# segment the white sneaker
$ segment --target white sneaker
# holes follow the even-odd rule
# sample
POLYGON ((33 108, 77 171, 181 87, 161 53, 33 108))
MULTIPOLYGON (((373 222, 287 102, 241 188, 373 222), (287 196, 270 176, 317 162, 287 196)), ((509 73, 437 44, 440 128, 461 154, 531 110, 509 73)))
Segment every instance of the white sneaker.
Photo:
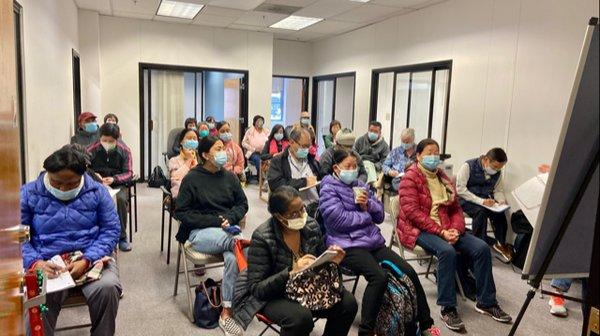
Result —
POLYGON ((227 319, 221 319, 223 318, 219 317, 219 326, 223 331, 225 336, 242 336, 243 334, 243 330, 241 326, 239 326, 237 322, 231 317, 225 318, 227 319))
POLYGON ((568 314, 567 309, 565 306, 565 303, 563 298, 555 296, 550 296, 549 305, 551 306, 550 313, 553 315, 560 317, 567 317, 568 314))

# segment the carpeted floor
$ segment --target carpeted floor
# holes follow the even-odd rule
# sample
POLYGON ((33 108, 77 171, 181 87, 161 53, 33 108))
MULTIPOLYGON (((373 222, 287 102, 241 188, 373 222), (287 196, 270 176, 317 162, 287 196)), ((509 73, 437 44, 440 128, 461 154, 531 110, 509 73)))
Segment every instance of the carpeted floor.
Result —
MULTIPOLYGON (((171 251, 171 264, 166 266, 166 252, 160 253, 161 193, 159 189, 151 189, 140 183, 138 190, 139 230, 134 236, 132 252, 120 253, 118 260, 121 280, 126 294, 121 301, 117 321, 117 335, 223 335, 220 329, 206 330, 195 327, 186 317, 187 301, 184 289, 186 281, 180 276, 179 294, 173 298, 173 291, 177 246, 174 239, 171 251)), ((577 335, 581 334, 582 314, 579 305, 569 302, 570 314, 568 318, 557 318, 549 314, 548 298, 541 299, 537 295, 530 306, 517 334, 531 336, 558 335, 562 336, 577 335)), ((515 318, 525 298, 528 286, 509 266, 494 259, 494 273, 498 299, 503 309, 515 318)), ((478 314, 474 309, 474 303, 468 301, 464 302, 459 299, 459 310, 466 325, 468 335, 507 335, 511 325, 500 324, 485 316, 478 314)), ((250 237, 253 230, 268 217, 266 203, 258 198, 258 189, 255 185, 245 188, 250 207, 247 226, 244 231, 245 237, 250 237)), ((57 326, 63 326, 89 322, 86 307, 63 309, 57 326)), ((432 314, 443 335, 455 334, 442 326, 439 321, 439 310, 436 304, 436 285, 422 277, 422 283, 427 295, 432 314)), ((265 326, 255 319, 247 330, 245 335, 258 336, 265 326)), ((388 240, 392 231, 392 224, 389 218, 381 226, 384 235, 388 240)), ((60 335, 85 335, 90 333, 86 328, 56 333, 60 335)), ((359 303, 365 287, 365 280, 361 279, 356 293, 359 303)), ((317 322, 312 335, 322 335, 324 320, 317 322)), ((580 296, 580 286, 577 282, 572 289, 571 294, 576 297, 580 296)), ((357 328, 360 317, 360 309, 350 335, 357 335, 357 328)), ((214 270, 207 275, 214 278, 220 278, 220 271, 214 270)), ((264 335, 276 335, 270 331, 264 335)), ((420 267, 413 262, 415 269, 420 267)))

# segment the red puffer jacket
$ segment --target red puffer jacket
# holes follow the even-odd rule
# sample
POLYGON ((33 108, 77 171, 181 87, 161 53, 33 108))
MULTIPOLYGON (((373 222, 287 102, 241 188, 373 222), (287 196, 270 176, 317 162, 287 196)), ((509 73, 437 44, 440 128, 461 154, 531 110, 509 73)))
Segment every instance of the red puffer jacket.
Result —
POLYGON ((417 163, 413 163, 409 168, 407 168, 399 186, 400 207, 397 228, 402 245, 410 249, 414 249, 417 238, 421 231, 439 235, 442 229, 456 229, 462 234, 465 230, 465 224, 463 212, 458 202, 456 190, 450 179, 442 170, 438 169, 437 175, 446 186, 451 193, 449 201, 439 206, 438 212, 441 222, 441 226, 429 217, 432 205, 432 200, 425 175, 419 168, 417 163))

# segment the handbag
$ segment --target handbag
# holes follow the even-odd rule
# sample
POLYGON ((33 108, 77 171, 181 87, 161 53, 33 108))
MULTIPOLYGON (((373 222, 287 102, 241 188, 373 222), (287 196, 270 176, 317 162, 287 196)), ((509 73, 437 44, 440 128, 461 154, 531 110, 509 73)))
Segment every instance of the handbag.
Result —
POLYGON ((218 323, 222 308, 221 288, 220 283, 209 278, 196 287, 195 292, 196 293, 194 307, 194 322, 199 328, 212 329, 218 327, 218 323))
POLYGON ((315 268, 311 268, 291 275, 286 285, 286 295, 288 299, 298 302, 302 306, 312 311, 328 309, 332 307, 342 299, 343 288, 339 266, 331 262, 315 268))
POLYGON ((164 174, 163 169, 159 166, 155 166, 148 180, 148 186, 154 188, 159 188, 163 186, 168 189, 170 189, 169 183, 170 181, 164 174))

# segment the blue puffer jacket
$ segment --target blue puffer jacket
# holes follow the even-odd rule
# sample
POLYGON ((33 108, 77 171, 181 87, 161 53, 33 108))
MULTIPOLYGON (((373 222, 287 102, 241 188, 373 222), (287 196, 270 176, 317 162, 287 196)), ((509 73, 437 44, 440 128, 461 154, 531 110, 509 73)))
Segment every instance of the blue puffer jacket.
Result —
POLYGON ((93 263, 103 257, 111 254, 115 248, 120 234, 120 224, 115 205, 106 188, 86 174, 84 176, 84 186, 76 198, 67 202, 60 201, 47 191, 44 185, 44 172, 36 180, 26 184, 21 189, 21 223, 30 226, 31 237, 30 242, 23 244, 22 248, 24 268, 28 268, 37 260, 47 260, 57 254, 76 251, 82 251, 86 259, 93 263))
POLYGON ((344 249, 351 248, 364 248, 371 250, 385 246, 385 240, 376 224, 381 224, 384 220, 384 212, 382 204, 375 196, 371 195, 368 202, 368 211, 362 211, 354 200, 354 196, 353 187, 360 187, 368 191, 367 185, 363 182, 359 180, 355 180, 351 185, 347 185, 332 175, 328 175, 321 181, 321 186, 319 204, 319 209, 323 217, 326 229, 326 245, 338 245, 344 249))

